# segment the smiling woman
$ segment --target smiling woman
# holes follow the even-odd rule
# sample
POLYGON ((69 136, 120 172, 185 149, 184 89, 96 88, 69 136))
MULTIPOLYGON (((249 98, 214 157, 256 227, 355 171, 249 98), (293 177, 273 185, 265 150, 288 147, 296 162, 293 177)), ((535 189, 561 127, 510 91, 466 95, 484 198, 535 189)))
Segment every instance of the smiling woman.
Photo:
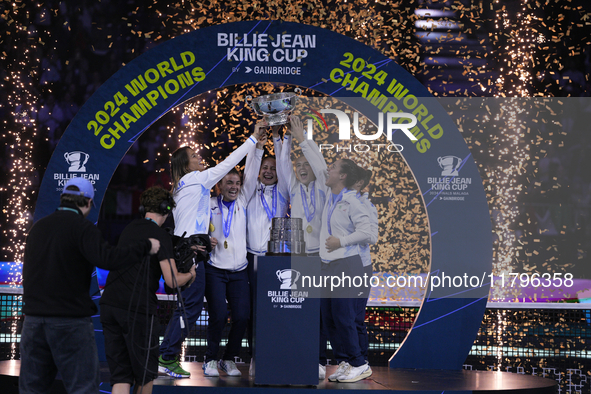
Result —
MULTIPOLYGON (((207 349, 203 368, 205 376, 219 376, 218 367, 230 376, 241 376, 233 360, 240 355, 242 339, 247 328, 250 312, 250 289, 247 265, 246 237, 247 217, 246 213, 247 199, 253 192, 257 184, 257 173, 260 150, 250 152, 247 159, 243 184, 239 172, 234 168, 215 186, 219 196, 210 198, 211 222, 210 233, 216 245, 211 254, 211 258, 205 268, 206 276, 205 295, 208 301, 208 310, 209 316, 207 334, 207 349), (226 347, 222 357, 218 358, 221 339, 227 321, 228 305, 231 311, 231 326, 226 347)), ((260 144, 266 140, 263 135, 260 144)))
POLYGON ((189 158, 188 169, 191 171, 204 171, 206 167, 202 156, 197 152, 190 148, 187 150, 187 154, 189 158))
POLYGON ((277 183, 276 158, 268 157, 263 160, 261 166, 259 176, 260 181, 265 185, 272 185, 277 183))
POLYGON ((240 175, 236 169, 232 169, 216 186, 218 190, 218 195, 222 196, 224 201, 228 202, 232 202, 236 200, 241 189, 241 184, 242 184, 240 175))

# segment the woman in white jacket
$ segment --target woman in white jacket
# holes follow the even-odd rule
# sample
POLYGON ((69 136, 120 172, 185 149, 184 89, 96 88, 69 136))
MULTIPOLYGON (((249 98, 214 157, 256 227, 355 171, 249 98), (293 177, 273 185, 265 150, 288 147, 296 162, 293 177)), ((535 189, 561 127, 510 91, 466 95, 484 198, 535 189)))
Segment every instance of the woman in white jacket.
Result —
MULTIPOLYGON (((174 234, 180 237, 189 237, 195 234, 208 234, 210 221, 210 192, 213 187, 252 150, 254 150, 259 138, 261 124, 256 124, 254 133, 238 148, 223 161, 214 167, 208 168, 204 165, 202 156, 190 147, 181 147, 174 152, 171 157, 171 172, 173 183, 173 197, 176 205, 173 211, 175 226, 174 234)), ((179 361, 182 344, 190 329, 202 312, 205 286, 205 272, 203 264, 198 264, 195 271, 196 275, 195 283, 182 292, 185 308, 184 314, 177 307, 167 327, 167 333, 160 347, 159 372, 178 378, 190 377, 190 373, 182 368, 179 361)), ((211 247, 215 247, 214 241, 211 247)))
POLYGON ((372 372, 361 351, 355 320, 357 312, 357 297, 363 294, 363 281, 362 246, 368 243, 372 236, 370 217, 357 197, 357 192, 351 189, 358 179, 357 165, 349 159, 336 160, 329 168, 326 184, 331 190, 324 207, 322 225, 320 233, 320 256, 323 262, 322 277, 350 278, 348 282, 343 280, 340 287, 325 296, 321 302, 322 319, 328 331, 330 341, 335 353, 342 357, 336 372, 329 376, 329 380, 348 383, 355 382, 370 376, 372 372))
MULTIPOLYGON (((216 244, 205 267, 206 284, 205 295, 208 302, 209 318, 207 332, 207 349, 203 368, 205 376, 219 376, 219 368, 230 376, 241 376, 241 372, 236 367, 234 359, 239 355, 243 338, 247 327, 250 315, 250 290, 248 274, 246 269, 248 264, 245 233, 247 226, 246 210, 248 202, 246 196, 251 195, 256 187, 259 164, 258 155, 251 151, 247 157, 243 182, 237 170, 233 169, 216 185, 218 196, 210 199, 211 224, 210 233, 216 244), (231 327, 223 356, 218 360, 219 346, 227 319, 228 305, 231 311, 231 327)), ((257 144, 258 151, 266 144, 266 137, 262 136, 257 144)))
MULTIPOLYGON (((369 199, 369 192, 362 193, 369 184, 372 175, 372 171, 357 167, 359 181, 358 180, 353 187, 357 193, 357 197, 370 217, 371 230, 372 236, 367 244, 361 246, 361 255, 364 272, 370 283, 370 279, 373 275, 373 270, 370 249, 370 244, 376 244, 379 234, 379 226, 377 209, 369 199)), ((368 360, 368 336, 365 321, 366 309, 370 287, 367 287, 364 294, 356 299, 358 308, 357 311, 356 323, 361 351, 366 361, 368 360)))

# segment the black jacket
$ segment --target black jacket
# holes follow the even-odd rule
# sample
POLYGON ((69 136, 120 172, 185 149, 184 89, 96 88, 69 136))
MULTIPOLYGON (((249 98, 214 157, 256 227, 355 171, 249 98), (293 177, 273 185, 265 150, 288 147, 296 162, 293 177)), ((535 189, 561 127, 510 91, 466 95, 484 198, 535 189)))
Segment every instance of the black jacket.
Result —
POLYGON ((23 314, 37 316, 84 317, 95 315, 98 309, 89 294, 91 281, 95 266, 109 270, 123 267, 141 260, 143 256, 149 253, 151 245, 147 239, 125 246, 113 247, 103 240, 100 230, 83 217, 82 213, 74 206, 62 205, 57 211, 36 222, 31 229, 27 237, 25 248, 23 268, 23 314))
POLYGON ((124 269, 111 271, 108 275, 103 293, 99 305, 105 304, 131 311, 135 311, 145 314, 157 314, 157 298, 156 293, 159 288, 162 271, 159 261, 166 260, 174 260, 172 241, 170 235, 153 221, 141 218, 133 221, 124 229, 119 239, 119 245, 131 244, 141 239, 153 238, 160 240, 160 248, 158 253, 130 267, 124 269))

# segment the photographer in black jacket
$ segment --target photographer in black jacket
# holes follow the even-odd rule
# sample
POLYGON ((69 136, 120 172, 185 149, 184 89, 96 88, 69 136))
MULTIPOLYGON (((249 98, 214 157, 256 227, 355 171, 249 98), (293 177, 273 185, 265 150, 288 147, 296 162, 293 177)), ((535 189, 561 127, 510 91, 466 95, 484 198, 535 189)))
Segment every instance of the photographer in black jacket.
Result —
POLYGON ((25 316, 20 342, 21 366, 19 381, 20 394, 49 392, 58 370, 68 393, 99 393, 99 361, 91 316, 97 314, 97 308, 89 295, 91 280, 95 267, 111 270, 142 260, 143 255, 158 253, 160 242, 152 238, 114 248, 104 241, 99 230, 86 218, 93 206, 94 188, 88 180, 81 178, 72 178, 66 184, 60 199, 60 205, 54 213, 36 222, 28 234, 25 248, 23 268, 23 312, 25 316))
POLYGON ((153 381, 158 376, 159 334, 159 325, 157 315, 157 292, 161 276, 169 287, 174 288, 192 283, 195 277, 195 267, 191 266, 188 273, 179 273, 176 266, 171 237, 162 226, 175 205, 171 193, 157 186, 145 190, 140 197, 140 210, 145 217, 133 221, 123 231, 119 240, 119 245, 125 245, 150 237, 158 239, 162 245, 158 253, 128 268, 111 271, 108 275, 104 291, 100 301, 101 311, 101 321, 105 338, 105 347, 113 394, 128 394, 132 385, 135 393, 151 394, 153 381))

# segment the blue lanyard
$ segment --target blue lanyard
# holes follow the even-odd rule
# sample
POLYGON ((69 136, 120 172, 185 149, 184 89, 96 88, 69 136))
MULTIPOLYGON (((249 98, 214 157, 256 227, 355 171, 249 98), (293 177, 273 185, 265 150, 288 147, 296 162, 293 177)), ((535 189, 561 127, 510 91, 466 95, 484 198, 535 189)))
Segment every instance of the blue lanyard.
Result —
POLYGON ((312 205, 314 211, 310 213, 310 211, 306 195, 304 188, 302 184, 300 184, 301 196, 305 214, 308 223, 310 223, 313 219, 315 215, 316 206, 315 201, 315 181, 312 181, 311 191, 310 196, 311 197, 310 201, 312 205))
POLYGON ((231 225, 233 218, 235 202, 237 201, 233 201, 228 208, 229 212, 226 220, 224 222, 223 213, 222 195, 218 196, 218 206, 220 210, 222 217, 223 229, 223 233, 225 238, 228 238, 230 233, 231 225))
POLYGON ((333 212, 337 205, 342 199, 344 192, 348 190, 344 187, 335 199, 333 194, 330 199, 329 202, 327 218, 328 231, 330 235, 332 235, 331 222, 331 217, 333 213, 333 212))
POLYGON ((266 201, 264 194, 265 190, 265 186, 262 187, 260 196, 262 204, 266 212, 268 219, 271 220, 275 217, 277 210, 277 189, 276 185, 273 185, 272 203, 273 207, 271 212, 269 206, 266 201))

